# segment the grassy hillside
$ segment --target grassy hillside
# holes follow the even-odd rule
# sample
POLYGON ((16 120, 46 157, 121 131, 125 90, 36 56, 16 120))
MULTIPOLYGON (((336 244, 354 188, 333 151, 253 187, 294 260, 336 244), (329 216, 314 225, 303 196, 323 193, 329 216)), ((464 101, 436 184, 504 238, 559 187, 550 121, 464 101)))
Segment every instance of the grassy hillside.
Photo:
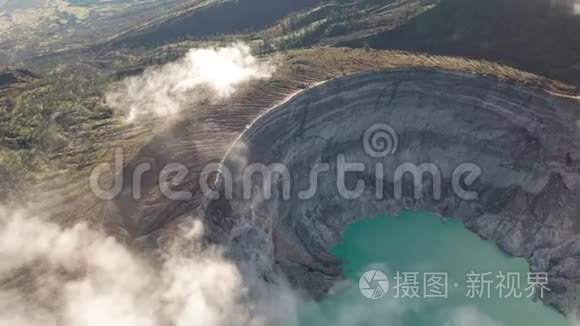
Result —
POLYGON ((126 30, 145 20, 151 19, 168 12, 172 12, 186 3, 191 6, 192 0, 159 0, 153 1, 131 0, 116 0, 108 1, 84 0, 5 0, 0 8, 0 65, 26 65, 25 59, 31 56, 77 48, 88 45, 126 30))
POLYGON ((165 16, 148 22, 99 45, 93 49, 128 47, 151 47, 178 42, 183 40, 205 38, 218 35, 242 34, 262 29, 271 25, 290 14, 319 4, 322 0, 219 0, 217 1, 202 1, 188 9, 165 16))
POLYGON ((24 71, 0 71, 0 125, 0 190, 0 199, 18 188, 6 186, 18 179, 20 187, 34 182, 34 178, 28 172, 43 173, 64 168, 68 164, 66 160, 54 161, 52 157, 58 153, 65 153, 79 144, 90 146, 94 149, 75 158, 74 166, 82 166, 83 162, 98 154, 98 144, 92 136, 96 126, 103 125, 111 116, 111 111, 103 106, 100 92, 103 87, 106 76, 96 69, 86 65, 79 64, 68 66, 60 66, 40 77, 24 71))
MULTIPOLYGON (((73 38, 69 47, 79 51, 43 51, 33 62, 58 62, 62 56, 77 60, 77 56, 104 58, 104 65, 111 65, 110 58, 119 55, 141 57, 144 53, 174 46, 195 45, 201 42, 230 40, 235 37, 254 41, 262 53, 315 46, 342 46, 396 50, 458 56, 496 61, 553 78, 580 83, 580 15, 574 15, 573 0, 364 0, 357 1, 331 0, 200 0, 178 7, 168 6, 166 11, 152 18, 138 20, 127 11, 124 16, 119 14, 119 26, 131 26, 118 33, 104 33, 94 42, 75 43, 73 38)), ((111 17, 98 26, 116 25, 111 17)), ((181 0, 166 0, 175 4, 181 0)))
POLYGON ((281 21, 276 25, 262 33, 262 36, 279 48, 290 48, 321 45, 331 45, 380 33, 394 29, 404 24, 412 18, 433 8, 440 0, 363 0, 354 2, 341 0, 326 1, 323 5, 312 8, 291 16, 281 21))
POLYGON ((181 12, 173 13, 161 19, 153 20, 101 44, 95 49, 143 48, 154 48, 159 45, 191 40, 201 40, 224 35, 250 35, 264 40, 268 47, 264 51, 326 45, 348 46, 358 48, 366 47, 468 57, 495 61, 554 78, 576 83, 580 82, 580 15, 574 13, 574 0, 366 0, 355 1, 335 0, 301 0, 297 1, 281 0, 263 1, 259 0, 211 1, 181 12))
POLYGON ((395 49, 487 59, 508 64, 544 75, 573 82, 580 83, 580 15, 574 15, 573 1, 531 0, 442 0, 440 5, 418 16, 396 29, 344 43, 346 45, 358 47, 365 46, 381 49, 395 49))

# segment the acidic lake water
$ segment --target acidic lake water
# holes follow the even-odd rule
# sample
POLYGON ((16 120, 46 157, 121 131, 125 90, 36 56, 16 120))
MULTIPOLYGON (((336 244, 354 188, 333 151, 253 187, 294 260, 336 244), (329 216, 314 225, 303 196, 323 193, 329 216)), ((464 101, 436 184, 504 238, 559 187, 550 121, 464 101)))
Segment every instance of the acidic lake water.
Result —
MULTIPOLYGON (((426 213, 413 213, 407 212, 398 217, 381 217, 363 221, 351 226, 346 232, 344 242, 334 250, 335 254, 346 262, 345 275, 350 282, 346 287, 319 303, 309 302, 303 305, 300 314, 300 326, 334 325, 339 326, 373 326, 377 325, 426 326, 569 326, 567 319, 552 309, 529 297, 529 267, 524 259, 506 256, 495 244, 483 240, 468 230, 458 221, 443 221, 439 218, 426 213), (386 275, 389 287, 381 298, 372 300, 365 297, 359 289, 359 281, 363 274, 367 275, 369 288, 374 289, 386 284, 372 278, 373 274, 364 274, 370 270, 378 270, 386 275)), ((378 296, 383 295, 379 290, 378 296)))

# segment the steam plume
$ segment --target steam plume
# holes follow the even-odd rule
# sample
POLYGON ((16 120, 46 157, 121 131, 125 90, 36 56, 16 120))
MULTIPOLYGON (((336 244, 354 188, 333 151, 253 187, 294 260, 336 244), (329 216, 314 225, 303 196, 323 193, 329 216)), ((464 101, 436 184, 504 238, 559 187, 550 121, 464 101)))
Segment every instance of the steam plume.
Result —
POLYGON ((172 63, 159 67, 147 70, 143 75, 129 78, 121 83, 119 89, 113 90, 106 95, 106 103, 120 113, 125 114, 130 122, 143 116, 168 117, 172 116, 182 111, 184 105, 194 105, 203 100, 217 100, 229 97, 236 92, 239 86, 245 82, 252 80, 269 78, 274 69, 271 63, 258 61, 251 53, 250 47, 242 43, 236 43, 228 47, 221 48, 191 49, 184 58, 172 63))

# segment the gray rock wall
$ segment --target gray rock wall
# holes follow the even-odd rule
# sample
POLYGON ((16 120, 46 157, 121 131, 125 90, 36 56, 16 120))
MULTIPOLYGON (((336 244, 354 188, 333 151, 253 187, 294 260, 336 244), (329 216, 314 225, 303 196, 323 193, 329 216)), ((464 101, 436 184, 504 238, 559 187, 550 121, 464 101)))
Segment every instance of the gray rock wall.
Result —
MULTIPOLYGON (((463 220, 469 229, 494 242, 510 254, 527 258, 532 271, 549 272, 551 290, 543 301, 569 313, 576 312, 580 290, 580 215, 580 147, 577 121, 580 117, 580 102, 481 76, 433 70, 409 70, 369 73, 331 81, 302 93, 283 105, 270 111, 251 125, 224 160, 223 169, 233 172, 233 198, 226 198, 228 179, 217 182, 222 198, 207 201, 202 205, 211 240, 227 245, 231 256, 239 260, 242 266, 257 268, 264 279, 273 280, 281 274, 296 288, 318 298, 324 296, 331 285, 341 277, 341 263, 330 254, 329 249, 341 242, 345 229, 354 221, 383 214, 397 214, 402 210, 430 211, 446 217, 463 220), (255 193, 248 199, 244 198, 243 174, 253 163, 270 164, 279 163, 289 168, 290 198, 285 198, 283 177, 274 174, 272 196, 266 199, 258 177, 253 179, 255 193), (370 155, 365 136, 369 128, 385 123, 395 129, 398 146, 385 155, 377 158, 370 155), (440 173, 422 179, 422 190, 417 197, 413 191, 418 187, 408 173, 402 180, 402 197, 397 196, 395 171, 407 162, 417 165, 430 162, 440 173), (365 171, 345 174, 347 188, 353 190, 360 179, 365 185, 365 191, 356 198, 346 200, 337 186, 340 154, 349 162, 364 163, 365 171), (474 164, 481 169, 481 175, 469 186, 459 177, 461 188, 477 193, 477 199, 461 199, 453 185, 453 174, 462 163, 474 164), (310 198, 301 200, 302 191, 309 187, 311 167, 326 162, 331 171, 319 175, 317 192, 310 198), (441 176, 441 198, 437 198, 432 187, 441 176), (383 177, 374 170, 378 163, 383 164, 383 177)), ((379 148, 388 144, 379 140, 375 145, 379 148)), ((411 233, 407 244, 413 245, 411 233)))

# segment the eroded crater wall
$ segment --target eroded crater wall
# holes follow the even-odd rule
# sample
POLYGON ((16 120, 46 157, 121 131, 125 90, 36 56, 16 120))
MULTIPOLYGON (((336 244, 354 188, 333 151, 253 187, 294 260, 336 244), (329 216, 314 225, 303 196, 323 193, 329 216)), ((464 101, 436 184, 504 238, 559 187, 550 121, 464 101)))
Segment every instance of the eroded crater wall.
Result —
MULTIPOLYGON (((332 81, 306 91, 258 119, 244 134, 225 159, 223 167, 233 174, 233 198, 226 199, 227 181, 221 180, 221 198, 205 202, 203 207, 211 239, 226 244, 231 255, 244 265, 257 267, 267 280, 283 274, 293 286, 317 297, 323 296, 334 281, 341 279, 340 264, 328 250, 340 242, 346 228, 355 221, 387 213, 393 215, 403 210, 431 211, 446 217, 463 220, 469 229, 494 242, 510 254, 527 258, 533 271, 550 273, 550 292, 544 302, 571 314, 578 306, 580 267, 580 203, 580 153, 578 124, 580 105, 577 101, 556 97, 542 91, 476 75, 424 69, 406 69, 398 71, 367 73, 332 81), (254 163, 268 165, 280 163, 288 168, 291 188, 289 198, 284 198, 284 178, 274 176, 272 196, 267 199, 258 179, 254 179, 255 194, 244 200, 243 173, 254 163), (441 177, 441 199, 433 193, 434 177, 425 178, 420 197, 415 195, 413 181, 408 175, 402 179, 402 198, 396 195, 395 170, 406 163, 418 165, 428 163, 437 167, 441 177), (388 124, 396 133, 399 146, 388 155, 375 158, 365 146, 365 133, 376 124, 388 124), (365 183, 365 192, 355 199, 345 199, 337 187, 338 158, 341 154, 348 163, 363 163, 366 171, 346 174, 346 188, 353 189, 359 179, 365 183), (461 184, 465 188, 478 194, 476 199, 467 200, 458 195, 453 186, 453 172, 463 163, 473 164, 481 169, 481 175, 472 185, 461 184), (331 171, 318 175, 318 189, 311 198, 301 199, 301 192, 310 186, 312 166, 327 163, 331 171), (377 179, 382 180, 382 199, 377 194, 377 179), (378 163, 383 164, 384 177, 374 171, 378 163)), ((409 233, 409 242, 400 245, 413 245, 413 234, 409 233)))

